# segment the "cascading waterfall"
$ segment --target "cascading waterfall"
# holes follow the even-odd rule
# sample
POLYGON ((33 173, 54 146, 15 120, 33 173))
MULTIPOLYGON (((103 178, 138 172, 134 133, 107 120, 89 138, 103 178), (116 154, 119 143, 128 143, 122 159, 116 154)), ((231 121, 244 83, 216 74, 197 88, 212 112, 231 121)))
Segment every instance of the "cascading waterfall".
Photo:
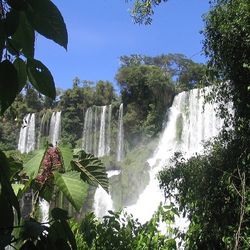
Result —
POLYGON ((107 106, 102 106, 101 120, 100 123, 100 132, 98 148, 98 157, 100 157, 104 156, 106 152, 105 149, 105 137, 106 121, 106 110, 107 106))
POLYGON ((57 111, 59 112, 53 112, 50 121, 50 129, 49 133, 50 141, 53 145, 54 146, 56 146, 58 143, 60 138, 61 128, 61 111, 57 111))
POLYGON ((111 128, 112 108, 112 104, 104 106, 97 106, 89 107, 86 111, 84 117, 84 123, 82 143, 82 148, 88 153, 90 153, 100 157, 110 154, 111 142, 111 128))
POLYGON ((37 147, 39 150, 42 135, 43 129, 44 131, 44 126, 46 113, 44 113, 41 120, 40 128, 38 137, 37 142, 37 147))
POLYGON ((43 223, 45 223, 49 221, 49 210, 50 206, 49 202, 48 202, 44 199, 40 198, 39 201, 39 206, 41 214, 40 216, 41 216, 40 222, 43 223))
MULTIPOLYGON (((103 188, 99 186, 96 190, 94 197, 94 207, 93 205, 95 215, 99 218, 103 218, 102 217, 107 214, 108 210, 113 210, 113 202, 110 194, 107 193, 103 188)), ((111 176, 119 175, 121 171, 117 170, 110 170, 112 171, 107 171, 108 178, 113 177, 111 176)))
POLYGON ((82 146, 87 153, 93 153, 92 148, 92 144, 93 124, 92 125, 93 119, 93 114, 92 107, 89 107, 86 111, 84 121, 83 141, 82 146))
POLYGON ((23 119, 22 128, 21 126, 19 137, 18 146, 18 150, 22 153, 28 153, 34 150, 35 148, 35 115, 34 113, 32 114, 27 114, 23 119))
MULTIPOLYGON (((175 152, 182 152, 187 159, 196 153, 202 152, 203 148, 202 143, 207 140, 217 135, 221 129, 223 124, 223 120, 216 116, 215 108, 217 107, 217 104, 206 103, 204 106, 204 92, 209 92, 210 88, 203 89, 194 89, 188 92, 183 92, 177 95, 174 99, 172 107, 170 109, 168 116, 168 121, 161 137, 157 148, 154 153, 152 158, 147 159, 151 169, 150 172, 150 182, 138 199, 137 203, 127 208, 128 212, 132 213, 137 218, 143 223, 150 219, 153 214, 156 210, 160 203, 164 201, 163 194, 159 188, 159 184, 156 177, 157 173, 165 166, 169 163, 175 152)), ((181 220, 178 226, 183 227, 180 223, 184 224, 181 220)))
POLYGON ((93 154, 96 155, 97 155, 98 151, 98 142, 97 144, 98 138, 98 108, 96 105, 94 115, 94 145, 93 154))
POLYGON ((107 131, 107 135, 106 139, 107 137, 106 150, 106 155, 110 155, 111 147, 111 126, 112 110, 112 106, 111 104, 107 107, 109 107, 108 110, 108 120, 107 131))
POLYGON ((123 160, 124 152, 124 139, 123 122, 123 103, 121 103, 119 109, 118 127, 118 136, 117 140, 118 144, 117 151, 117 161, 119 162, 123 160))

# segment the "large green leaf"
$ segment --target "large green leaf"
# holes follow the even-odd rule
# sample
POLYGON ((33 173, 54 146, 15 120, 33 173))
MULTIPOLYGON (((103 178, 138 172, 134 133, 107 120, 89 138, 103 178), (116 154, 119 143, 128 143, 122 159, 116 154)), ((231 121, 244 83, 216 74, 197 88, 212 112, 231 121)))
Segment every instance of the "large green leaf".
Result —
POLYGON ((34 53, 35 35, 34 30, 27 19, 25 14, 22 12, 20 12, 19 20, 19 24, 17 29, 16 31, 9 41, 9 44, 8 49, 11 53, 16 54, 20 52, 24 54, 26 58, 32 58, 34 57, 34 53))
POLYGON ((4 22, 5 26, 4 24, 5 32, 6 36, 10 36, 14 34, 17 29, 19 22, 19 12, 13 9, 10 10, 10 11, 6 13, 6 19, 5 17, 4 22))
POLYGON ((35 176, 37 176, 38 173, 44 156, 46 151, 42 150, 39 150, 29 161, 24 164, 23 172, 29 177, 31 178, 35 176))
POLYGON ((71 148, 66 146, 62 147, 59 148, 63 159, 63 163, 64 165, 65 171, 71 170, 71 164, 70 166, 71 161, 73 158, 73 152, 71 148))
POLYGON ((27 81, 27 76, 26 65, 24 61, 20 58, 16 58, 13 64, 17 71, 18 79, 18 83, 19 91, 21 91, 25 85, 27 81))
POLYGON ((76 250, 77 248, 75 238, 66 220, 61 220, 63 221, 55 221, 51 226, 48 231, 48 234, 49 242, 51 242, 54 247, 55 245, 55 249, 61 249, 66 250, 71 249, 76 250), (71 246, 71 247, 67 244, 69 243, 71 246))
POLYGON ((109 184, 107 175, 105 167, 101 161, 98 158, 91 154, 87 154, 82 150, 80 150, 75 156, 74 154, 74 158, 71 162, 72 168, 75 170, 79 171, 81 174, 81 178, 85 181, 92 185, 98 185, 98 184, 107 192, 109 192, 109 184))
POLYGON ((2 57, 4 46, 5 41, 4 30, 3 20, 0 19, 0 59, 1 61, 2 57))
POLYGON ((57 185, 59 189, 67 198, 75 208, 75 209, 79 211, 83 205, 83 201, 86 196, 87 187, 86 183, 83 182, 80 177, 80 173, 73 171, 71 171, 63 174, 56 172, 54 172, 54 177, 55 185, 57 185))
POLYGON ((10 244, 11 240, 11 233, 13 229, 14 217, 13 209, 11 205, 8 200, 8 197, 1 192, 0 195, 0 229, 0 249, 5 249, 6 246, 10 244))
POLYGON ((55 99, 56 95, 56 92, 54 80, 52 75, 49 70, 43 63, 38 60, 32 59, 31 58, 27 60, 27 70, 29 79, 32 85, 41 93, 53 99, 55 99))
POLYGON ((25 186, 22 184, 12 184, 12 188, 16 196, 18 196, 19 192, 23 191, 22 190, 25 186))
POLYGON ((0 101, 1 114, 3 114, 6 109, 12 104, 15 98, 18 93, 18 81, 17 72, 15 68, 11 62, 7 60, 4 60, 4 61, 0 63, 0 101))
POLYGON ((52 1, 48 0, 27 0, 29 7, 26 12, 28 18, 34 29, 47 38, 52 40, 67 49, 68 37, 66 26, 64 22, 63 18, 60 12, 56 6, 54 5, 52 1))
POLYGON ((20 218, 20 212, 19 203, 17 198, 14 192, 8 177, 9 177, 9 165, 8 160, 5 155, 1 150, 0 153, 0 180, 1 192, 0 196, 1 195, 5 196, 2 198, 5 199, 8 201, 9 205, 14 207, 16 209, 18 217, 18 221, 20 218))

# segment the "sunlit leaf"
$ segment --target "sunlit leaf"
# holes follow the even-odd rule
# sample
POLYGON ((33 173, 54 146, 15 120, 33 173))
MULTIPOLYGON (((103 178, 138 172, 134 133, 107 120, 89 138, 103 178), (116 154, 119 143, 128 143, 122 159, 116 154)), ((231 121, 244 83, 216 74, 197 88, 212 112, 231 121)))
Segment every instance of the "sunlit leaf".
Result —
POLYGON ((18 196, 18 194, 25 186, 22 184, 12 184, 12 187, 16 196, 18 196))
POLYGON ((60 147, 60 151, 63 158, 63 161, 64 167, 66 171, 71 169, 71 167, 70 163, 73 157, 73 154, 72 149, 68 148, 70 147, 65 146, 64 147, 60 147))
POLYGON ((83 204, 83 201, 86 195, 87 185, 80 178, 80 173, 73 171, 62 174, 57 172, 54 172, 54 177, 55 185, 57 185, 59 189, 67 198, 75 208, 75 209, 79 211, 83 204))
POLYGON ((23 172, 29 177, 32 177, 37 176, 37 175, 39 171, 42 160, 45 154, 44 150, 39 150, 29 161, 24 164, 23 172))

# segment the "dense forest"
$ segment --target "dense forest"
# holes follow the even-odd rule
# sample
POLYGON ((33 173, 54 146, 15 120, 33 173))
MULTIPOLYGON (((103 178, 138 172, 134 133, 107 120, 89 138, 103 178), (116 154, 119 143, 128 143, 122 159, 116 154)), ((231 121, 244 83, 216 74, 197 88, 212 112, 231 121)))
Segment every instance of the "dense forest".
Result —
MULTIPOLYGON (((208 59, 207 65, 197 63, 181 54, 164 54, 152 57, 135 54, 120 57, 120 67, 115 77, 116 83, 102 81, 93 82, 74 78, 70 90, 56 89, 53 77, 45 65, 34 58, 35 31, 67 49, 68 38, 66 27, 60 12, 52 1, 0 1, 0 53, 1 57, 0 70, 0 107, 1 111, 0 134, 0 250, 10 245, 18 249, 176 249, 181 246, 187 249, 249 249, 250 236, 249 225, 249 207, 250 125, 250 64, 249 57, 250 43, 249 0, 213 0, 208 14, 203 18, 205 23, 203 49, 208 59), (204 153, 187 159, 181 153, 177 152, 166 167, 159 174, 159 182, 166 199, 174 198, 176 202, 165 206, 161 204, 150 220, 143 224, 131 215, 112 211, 100 221, 89 211, 93 200, 93 193, 98 184, 109 193, 109 183, 113 182, 114 188, 110 190, 114 197, 115 208, 119 209, 136 201, 148 182, 148 167, 145 163, 148 157, 154 150, 167 120, 168 110, 171 106, 175 96, 182 92, 210 85, 213 91, 205 98, 205 102, 219 102, 217 113, 225 122, 220 134, 213 140, 206 143, 204 153), (124 149, 126 156, 122 162, 117 162, 112 155, 98 158, 82 149, 82 139, 85 115, 88 108, 112 104, 111 143, 111 150, 115 151, 119 110, 121 102, 124 106, 123 122, 124 130, 124 149), (44 114, 62 110, 61 142, 54 147, 46 142, 46 138, 36 146, 37 151, 22 155, 17 149, 19 132, 24 116, 31 112, 36 114, 36 123, 40 124, 44 114), (51 203, 49 221, 42 221, 39 212, 39 202, 41 198, 51 203), (175 228, 175 216, 185 216, 190 223, 185 233, 175 228), (26 197, 33 191, 31 207, 28 216, 21 202, 22 197, 26 197), (109 168, 122 170, 119 179, 116 175, 109 180, 106 172, 109 168), (158 226, 165 220, 167 233, 163 234, 158 226), (233 106, 233 114, 227 111, 228 102, 233 106)), ((136 0, 132 12, 135 22, 150 24, 155 9, 162 1, 144 1, 136 0)))

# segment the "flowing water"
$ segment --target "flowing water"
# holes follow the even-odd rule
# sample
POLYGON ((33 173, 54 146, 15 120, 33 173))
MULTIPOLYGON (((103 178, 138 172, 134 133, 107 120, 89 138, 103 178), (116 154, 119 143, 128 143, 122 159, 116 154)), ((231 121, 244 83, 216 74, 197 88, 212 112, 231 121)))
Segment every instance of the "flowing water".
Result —
POLYGON ((107 106, 102 106, 102 110, 100 122, 100 132, 98 148, 98 157, 100 157, 104 156, 106 152, 105 150, 105 146, 106 140, 105 142, 106 121, 106 112, 107 106))
MULTIPOLYGON (((149 184, 145 189, 135 204, 127 208, 127 211, 131 213, 142 222, 149 220, 159 205, 164 199, 163 195, 159 187, 159 183, 157 179, 157 173, 170 162, 171 157, 173 157, 175 152, 182 152, 187 159, 196 153, 200 153, 203 148, 202 143, 207 140, 217 135, 222 128, 223 122, 220 118, 216 116, 216 104, 211 104, 207 103, 204 105, 204 89, 194 89, 188 92, 182 92, 176 96, 170 109, 168 115, 168 121, 160 139, 157 147, 152 157, 148 161, 151 169, 150 172, 150 180, 149 184)), ((206 87, 205 91, 208 92, 210 89, 206 87)), ((184 223, 182 220, 178 223, 184 223)))
POLYGON ((119 162, 123 160, 124 154, 124 138, 123 121, 123 103, 121 103, 119 109, 118 127, 118 137, 117 141, 118 145, 117 150, 117 161, 119 162))
POLYGON ((92 107, 89 107, 86 111, 84 119, 84 124, 83 137, 82 146, 87 153, 93 153, 92 150, 92 133, 93 133, 92 129, 93 125, 92 127, 93 114, 92 107))
POLYGON ((43 223, 45 223, 49 221, 49 210, 50 206, 49 202, 48 202, 44 199, 40 198, 39 201, 39 206, 41 214, 40 216, 41 216, 40 222, 43 223))
POLYGON ((22 153, 28 153, 34 150, 35 148, 35 115, 34 113, 32 114, 28 114, 23 118, 23 122, 20 131, 18 145, 18 150, 22 153))
POLYGON ((107 130, 107 134, 106 139, 107 137, 106 150, 106 155, 110 155, 111 147, 111 125, 112 111, 112 107, 111 103, 108 107, 108 119, 107 130))
MULTIPOLYGON (((101 218, 108 213, 108 210, 113 210, 113 202, 110 194, 107 193, 103 188, 99 186, 96 190, 94 197, 94 203, 93 207, 95 215, 99 218, 101 218)), ((117 170, 112 170, 107 172, 108 178, 113 177, 111 176, 119 175, 121 171, 117 170)))
POLYGON ((50 121, 50 129, 49 133, 50 141, 53 145, 54 146, 56 146, 59 142, 61 130, 61 111, 57 111, 59 112, 53 112, 50 121))

